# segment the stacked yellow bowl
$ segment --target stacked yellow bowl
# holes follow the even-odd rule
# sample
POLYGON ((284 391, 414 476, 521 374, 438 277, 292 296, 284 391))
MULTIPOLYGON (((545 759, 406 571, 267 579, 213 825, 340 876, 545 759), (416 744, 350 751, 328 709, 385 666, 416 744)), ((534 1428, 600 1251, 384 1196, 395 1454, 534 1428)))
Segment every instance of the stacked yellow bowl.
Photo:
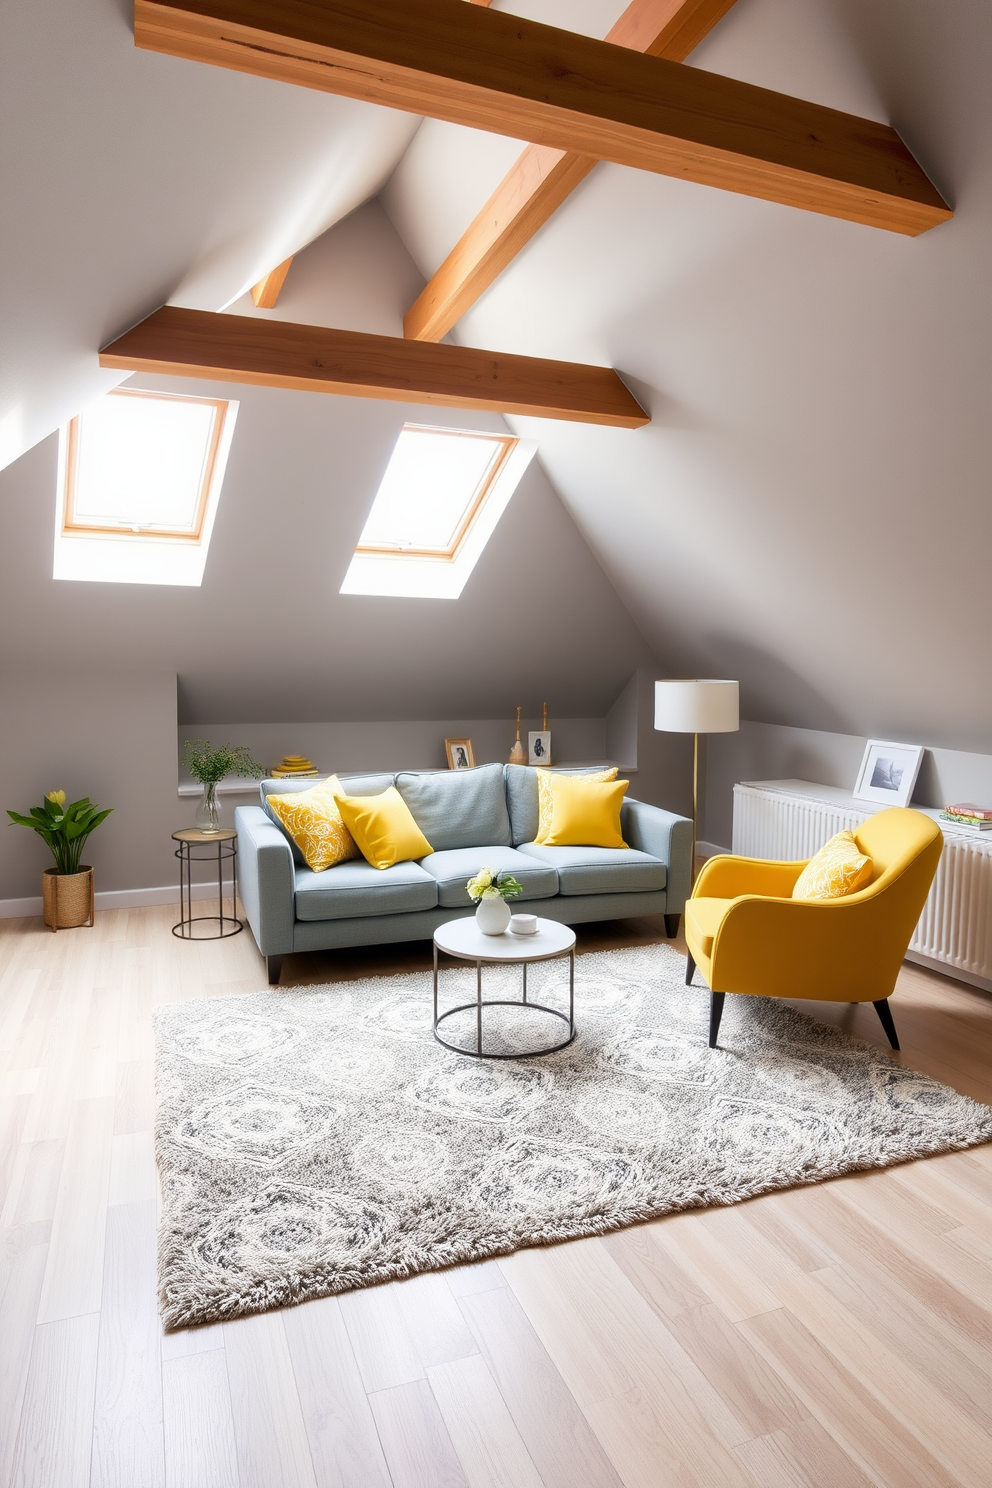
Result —
POLYGON ((280 763, 271 769, 271 778, 310 777, 315 777, 320 773, 307 757, 300 755, 286 755, 280 763))

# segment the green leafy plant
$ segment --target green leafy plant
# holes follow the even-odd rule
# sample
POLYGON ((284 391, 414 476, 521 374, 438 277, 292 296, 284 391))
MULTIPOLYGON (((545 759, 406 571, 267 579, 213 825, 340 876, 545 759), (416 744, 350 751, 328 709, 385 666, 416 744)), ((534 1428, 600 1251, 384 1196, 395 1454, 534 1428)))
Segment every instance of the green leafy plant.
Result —
POLYGON ((247 747, 236 747, 226 744, 213 748, 207 740, 184 741, 184 761, 192 778, 205 785, 216 784, 229 775, 244 777, 263 777, 265 768, 255 761, 247 747))
POLYGON ((54 855, 57 874, 64 875, 79 873, 83 846, 90 833, 108 816, 113 808, 101 809, 85 797, 66 806, 66 791, 59 790, 46 793, 41 807, 30 807, 30 814, 26 816, 8 809, 7 813, 13 823, 33 828, 46 842, 54 855))
POLYGON ((523 886, 508 872, 498 873, 489 868, 483 868, 467 884, 467 892, 474 903, 484 899, 500 898, 509 899, 523 892, 523 886))

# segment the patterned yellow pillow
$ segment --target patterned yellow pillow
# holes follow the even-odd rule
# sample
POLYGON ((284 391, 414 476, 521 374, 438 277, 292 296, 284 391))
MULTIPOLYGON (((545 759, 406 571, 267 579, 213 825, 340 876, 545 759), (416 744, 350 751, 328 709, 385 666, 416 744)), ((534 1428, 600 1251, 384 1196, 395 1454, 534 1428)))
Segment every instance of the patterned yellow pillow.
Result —
POLYGON ((796 899, 828 900, 846 896, 867 885, 872 878, 874 867, 872 859, 861 852, 854 835, 851 831, 842 831, 833 836, 804 868, 794 887, 792 897, 796 899))
POLYGON ((337 776, 332 776, 307 790, 269 795, 265 799, 288 834, 300 849, 307 865, 315 872, 321 872, 341 862, 362 855, 343 821, 333 794, 343 792, 337 776))
MULTIPOLYGON (((534 839, 535 844, 544 844, 550 832, 553 813, 553 796, 551 784, 553 771, 537 768, 539 816, 538 829, 534 839)), ((594 782, 611 782, 617 779, 618 767, 610 768, 582 773, 580 778, 594 782)))

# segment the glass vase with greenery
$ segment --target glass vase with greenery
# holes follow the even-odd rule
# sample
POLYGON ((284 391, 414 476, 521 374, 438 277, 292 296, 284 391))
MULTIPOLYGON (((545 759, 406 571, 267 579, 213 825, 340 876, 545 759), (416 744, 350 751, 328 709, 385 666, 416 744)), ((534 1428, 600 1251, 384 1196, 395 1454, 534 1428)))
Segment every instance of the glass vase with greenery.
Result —
POLYGON ((264 774, 264 768, 254 760, 248 747, 226 744, 213 748, 208 740, 184 741, 184 762, 191 776, 204 787, 204 798, 197 810, 195 821, 197 828, 208 833, 216 833, 220 828, 220 818, 216 792, 218 783, 229 775, 260 779, 264 774))
POLYGON ((89 835, 111 812, 113 808, 101 809, 85 797, 66 806, 66 791, 59 790, 46 793, 41 807, 30 807, 30 814, 26 816, 8 809, 7 813, 13 823, 30 827, 42 837, 51 849, 55 862, 55 870, 58 875, 72 875, 84 871, 80 865, 83 846, 89 835))

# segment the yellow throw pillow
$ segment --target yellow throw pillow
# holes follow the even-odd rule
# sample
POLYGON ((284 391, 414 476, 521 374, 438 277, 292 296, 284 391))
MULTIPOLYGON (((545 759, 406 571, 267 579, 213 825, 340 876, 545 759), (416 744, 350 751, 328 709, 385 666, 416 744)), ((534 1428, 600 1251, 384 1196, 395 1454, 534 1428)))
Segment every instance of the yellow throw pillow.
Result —
POLYGON ((343 821, 335 799, 342 788, 337 776, 332 776, 307 790, 266 795, 267 802, 285 830, 300 850, 308 867, 315 872, 321 872, 341 862, 359 856, 359 850, 343 821))
POLYGON ((360 797, 347 796, 339 790, 335 798, 344 822, 367 861, 376 869, 385 869, 403 861, 422 858, 434 851, 417 824, 404 799, 394 787, 390 787, 380 795, 360 797))
POLYGON ((827 900, 843 897, 867 885, 872 878, 874 867, 872 859, 861 852, 854 835, 851 831, 842 831, 833 836, 809 862, 802 871, 791 894, 794 899, 827 900))
POLYGON ((592 781, 586 776, 554 775, 551 780, 552 804, 551 826, 543 844, 550 846, 594 846, 610 848, 627 848, 620 829, 620 811, 629 782, 625 780, 612 782, 592 781))
MULTIPOLYGON (((538 829, 534 839, 536 844, 544 844, 551 827, 553 804, 551 784, 552 779, 556 778, 550 770, 537 768, 539 816, 538 829)), ((585 773, 579 778, 594 782, 610 782, 616 780, 619 768, 615 767, 585 773)))

